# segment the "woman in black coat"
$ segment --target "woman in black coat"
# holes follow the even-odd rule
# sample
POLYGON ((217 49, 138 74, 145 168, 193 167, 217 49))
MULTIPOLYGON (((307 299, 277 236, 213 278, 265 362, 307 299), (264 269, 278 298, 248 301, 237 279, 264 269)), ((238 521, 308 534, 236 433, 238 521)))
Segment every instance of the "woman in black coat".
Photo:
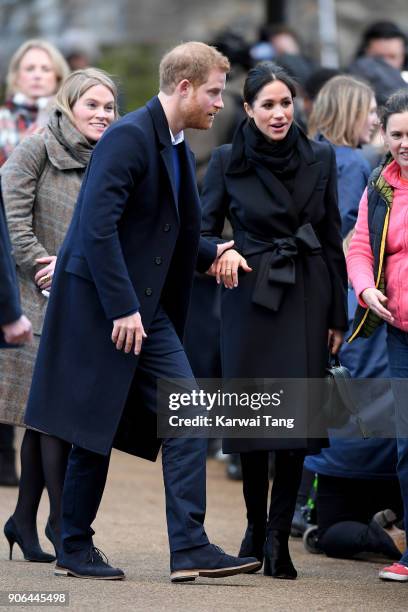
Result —
MULTIPOLYGON (((234 232, 235 248, 227 251, 219 258, 214 271, 225 287, 222 298, 221 341, 223 377, 230 378, 324 378, 329 348, 334 354, 342 343, 343 331, 347 329, 346 302, 347 278, 340 234, 340 219, 337 204, 335 155, 330 145, 310 141, 293 122, 295 85, 284 70, 270 62, 263 62, 250 71, 244 86, 244 106, 248 117, 238 127, 231 145, 222 146, 214 151, 203 186, 203 236, 220 243, 225 217, 230 220, 234 232)), ((247 511, 248 525, 239 555, 253 555, 261 560, 265 557, 264 574, 280 578, 296 578, 297 574, 289 556, 288 539, 305 454, 318 452, 325 442, 316 438, 265 438, 261 439, 229 439, 224 441, 224 452, 240 452, 243 472, 243 490, 247 511), (276 451, 276 467, 268 518, 267 513, 268 487, 268 453, 271 449, 276 451)), ((306 399, 304 409, 308 411, 319 408, 306 399)))

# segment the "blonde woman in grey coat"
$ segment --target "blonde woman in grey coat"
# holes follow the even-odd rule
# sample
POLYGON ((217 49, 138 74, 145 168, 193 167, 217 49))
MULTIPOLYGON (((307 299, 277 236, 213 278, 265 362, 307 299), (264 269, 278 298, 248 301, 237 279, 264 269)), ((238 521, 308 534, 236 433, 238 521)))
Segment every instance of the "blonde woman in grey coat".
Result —
MULTIPOLYGON (((4 105, 0 105, 0 167, 8 158, 14 149, 25 136, 46 124, 51 103, 63 80, 69 73, 69 67, 58 49, 43 39, 30 39, 21 44, 14 53, 10 60, 6 77, 6 99, 4 105)), ((18 481, 15 464, 14 437, 14 428, 0 423, 0 486, 18 486, 18 481)))
MULTIPOLYGON (((52 279, 58 252, 70 222, 83 177, 94 146, 117 115, 117 93, 115 85, 108 75, 97 69, 89 68, 76 71, 66 78, 57 95, 55 105, 47 125, 41 132, 28 137, 17 147, 1 170, 2 188, 7 217, 20 286, 22 306, 33 324, 34 342, 30 345, 0 353, 0 422, 21 426, 29 390, 47 302, 47 293, 52 290, 52 279)), ((69 447, 66 442, 26 428, 21 449, 21 474, 18 501, 14 512, 5 525, 4 532, 9 543, 11 560, 14 543, 19 545, 26 560, 52 562, 55 557, 42 551, 39 543, 36 523, 37 511, 44 485, 47 489, 50 503, 50 512, 45 533, 57 550, 59 538, 60 501, 69 447)))

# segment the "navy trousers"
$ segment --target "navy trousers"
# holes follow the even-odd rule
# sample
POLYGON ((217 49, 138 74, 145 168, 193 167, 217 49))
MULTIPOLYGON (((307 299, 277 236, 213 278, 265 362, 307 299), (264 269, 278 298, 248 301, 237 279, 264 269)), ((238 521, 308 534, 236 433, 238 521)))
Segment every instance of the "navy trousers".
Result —
MULTIPOLYGON (((388 325, 387 345, 388 351, 391 374, 392 378, 397 380, 393 381, 393 392, 395 404, 396 420, 396 429, 398 456, 397 473, 401 489, 404 506, 404 516, 405 530, 408 544, 408 421, 407 398, 408 360, 408 333, 392 326, 388 325), (398 379, 404 379, 401 385, 398 379)), ((408 566, 408 548, 400 560, 401 564, 408 566)))
MULTIPOLYGON (((203 526, 206 506, 206 463, 207 439, 163 439, 162 448, 162 463, 166 502, 166 512, 170 552, 204 545, 209 542, 203 526)), ((91 526, 96 516, 105 486, 110 457, 101 455, 74 445, 69 457, 63 492, 62 515, 62 555, 66 555, 82 553, 86 554, 92 544, 93 531, 91 526)), ((163 377, 193 379, 193 375, 182 345, 172 325, 163 308, 159 306, 140 355, 137 371, 133 384, 137 384, 142 398, 151 403, 156 397, 156 380, 163 377)))

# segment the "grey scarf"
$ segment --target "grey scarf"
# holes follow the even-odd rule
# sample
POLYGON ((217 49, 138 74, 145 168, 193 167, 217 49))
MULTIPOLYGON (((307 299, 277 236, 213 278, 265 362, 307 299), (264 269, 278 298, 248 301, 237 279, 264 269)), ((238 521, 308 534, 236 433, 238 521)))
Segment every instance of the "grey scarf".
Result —
POLYGON ((47 126, 48 128, 63 147, 67 150, 71 157, 83 165, 84 167, 88 165, 93 149, 94 145, 80 132, 76 128, 65 114, 58 110, 54 110, 51 114, 47 126))

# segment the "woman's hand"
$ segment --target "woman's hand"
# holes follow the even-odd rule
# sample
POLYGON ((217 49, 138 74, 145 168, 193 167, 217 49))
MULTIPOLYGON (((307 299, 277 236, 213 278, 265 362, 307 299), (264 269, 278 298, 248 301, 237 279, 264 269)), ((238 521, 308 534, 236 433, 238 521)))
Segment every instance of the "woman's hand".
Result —
POLYGON ((56 256, 49 256, 36 259, 36 263, 41 264, 48 264, 43 268, 41 268, 35 275, 34 279, 38 287, 42 290, 46 289, 50 289, 52 282, 55 267, 57 258, 56 256))
POLYGON ((340 330, 334 329, 329 329, 328 334, 328 347, 331 354, 336 355, 339 350, 343 342, 344 336, 344 332, 340 330))
POLYGON ((390 311, 385 308, 386 304, 387 306, 388 299, 382 292, 377 289, 373 288, 366 288, 361 294, 361 298, 365 303, 368 307, 371 310, 381 318, 392 325, 394 318, 390 311))
POLYGON ((223 282, 225 287, 231 289, 238 286, 238 269, 241 268, 246 272, 250 272, 253 270, 248 265, 244 257, 242 257, 235 249, 229 249, 218 258, 212 265, 209 272, 216 277, 217 283, 223 282))

